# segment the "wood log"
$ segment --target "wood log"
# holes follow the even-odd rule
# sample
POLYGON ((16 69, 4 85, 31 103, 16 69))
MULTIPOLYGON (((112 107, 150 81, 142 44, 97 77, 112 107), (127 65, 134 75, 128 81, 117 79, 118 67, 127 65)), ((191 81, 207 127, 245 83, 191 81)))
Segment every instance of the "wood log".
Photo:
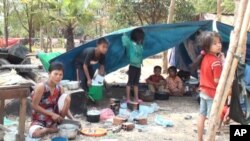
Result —
POLYGON ((37 65, 27 64, 15 65, 17 64, 3 64, 5 65, 1 65, 0 68, 1 69, 9 68, 12 69, 40 69, 43 67, 41 65, 37 65))
POLYGON ((242 0, 240 3, 237 20, 234 30, 231 35, 230 46, 229 45, 228 55, 226 58, 226 63, 222 72, 222 75, 217 88, 216 93, 212 107, 210 117, 209 124, 207 141, 214 141, 215 139, 216 132, 218 125, 218 121, 220 117, 220 113, 221 113, 227 97, 229 91, 233 81, 236 68, 239 60, 234 56, 234 55, 235 51, 237 56, 238 55, 241 54, 242 48, 243 47, 238 45, 240 44, 246 44, 246 42, 244 43, 244 36, 247 32, 247 21, 249 24, 249 20, 250 12, 245 12, 246 7, 247 4, 247 9, 246 11, 250 11, 250 1, 249 4, 247 0, 242 0), (237 50, 232 52, 231 50, 235 50, 235 49, 237 50), (236 39, 237 40, 232 40, 232 39, 236 39))

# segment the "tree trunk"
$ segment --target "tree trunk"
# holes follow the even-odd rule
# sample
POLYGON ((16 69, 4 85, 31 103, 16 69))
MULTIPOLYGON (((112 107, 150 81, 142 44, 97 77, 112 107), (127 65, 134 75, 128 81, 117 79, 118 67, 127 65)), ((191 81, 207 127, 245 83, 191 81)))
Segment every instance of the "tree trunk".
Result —
POLYGON ((29 51, 32 52, 32 33, 33 35, 32 26, 32 21, 31 23, 32 19, 31 17, 29 24, 29 29, 28 33, 29 35, 28 34, 29 38, 28 41, 29 39, 29 51))
POLYGON ((44 50, 44 32, 43 27, 40 27, 40 49, 43 50, 44 50))
POLYGON ((217 0, 217 21, 221 21, 222 13, 222 5, 221 7, 222 3, 222 0, 217 0))
POLYGON ((8 23, 9 19, 8 21, 9 15, 9 4, 8 0, 3 0, 3 8, 4 12, 3 10, 4 14, 4 29, 5 43, 5 47, 8 47, 8 40, 9 34, 8 30, 9 22, 8 23))
POLYGON ((66 51, 68 51, 74 48, 74 33, 73 32, 74 28, 70 25, 68 27, 67 25, 66 34, 66 40, 67 38, 66 45, 66 51))
MULTIPOLYGON (((174 15, 175 1, 176 0, 171 0, 170 6, 169 9, 169 13, 167 21, 167 23, 172 23, 173 21, 174 15)), ((167 73, 169 60, 168 59, 168 51, 164 51, 166 52, 163 52, 163 73, 167 73)))
POLYGON ((220 116, 230 89, 231 88, 235 73, 237 66, 239 60, 237 58, 233 57, 234 53, 237 56, 242 54, 242 45, 246 44, 246 40, 244 40, 244 36, 246 36, 247 32, 247 28, 250 18, 250 2, 247 1, 249 0, 241 0, 236 23, 235 27, 231 34, 230 39, 230 43, 225 63, 219 82, 216 92, 215 98, 214 98, 212 107, 209 121, 208 136, 207 141, 214 141, 215 139, 216 132, 218 127, 217 123, 218 123, 220 116), (246 4, 247 6, 247 10, 245 10, 246 8, 246 4))

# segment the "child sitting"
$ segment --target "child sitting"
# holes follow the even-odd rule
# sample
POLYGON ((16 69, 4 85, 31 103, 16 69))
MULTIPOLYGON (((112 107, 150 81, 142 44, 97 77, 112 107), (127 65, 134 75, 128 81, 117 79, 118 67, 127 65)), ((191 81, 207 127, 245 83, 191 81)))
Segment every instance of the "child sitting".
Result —
POLYGON ((184 94, 184 86, 182 81, 177 75, 177 71, 176 67, 172 66, 168 68, 168 72, 169 76, 166 79, 166 86, 165 88, 167 93, 168 91, 170 95, 177 96, 183 96, 184 94))
POLYGON ((148 85, 148 87, 151 93, 153 93, 153 94, 160 91, 163 91, 165 82, 165 80, 161 74, 161 72, 162 68, 159 66, 155 66, 154 69, 154 74, 150 76, 146 79, 146 81, 148 85))

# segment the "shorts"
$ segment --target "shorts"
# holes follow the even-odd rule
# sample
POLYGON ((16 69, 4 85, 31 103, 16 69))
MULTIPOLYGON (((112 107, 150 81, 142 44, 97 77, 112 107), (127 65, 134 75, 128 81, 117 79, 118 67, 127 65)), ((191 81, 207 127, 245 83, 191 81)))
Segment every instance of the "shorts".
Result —
POLYGON ((141 73, 141 68, 136 67, 132 66, 129 66, 128 77, 127 87, 128 86, 138 86, 141 73))
MULTIPOLYGON (((87 78, 82 67, 83 66, 76 66, 76 67, 78 74, 79 80, 81 81, 80 86, 81 86, 83 90, 88 91, 89 90, 88 87, 87 82, 87 78)), ((94 71, 92 67, 90 66, 88 67, 89 73, 89 74, 91 78, 92 79, 94 75, 94 71)))
MULTIPOLYGON (((62 112, 62 110, 64 106, 64 102, 68 95, 69 94, 62 94, 58 100, 58 104, 59 114, 61 110, 62 112)), ((29 135, 31 138, 33 134, 37 129, 41 129, 45 127, 44 126, 33 124, 35 125, 31 125, 29 129, 29 135)))
POLYGON ((212 105, 213 101, 213 99, 209 97, 205 94, 202 92, 200 94, 200 114, 208 118, 209 118, 212 105))

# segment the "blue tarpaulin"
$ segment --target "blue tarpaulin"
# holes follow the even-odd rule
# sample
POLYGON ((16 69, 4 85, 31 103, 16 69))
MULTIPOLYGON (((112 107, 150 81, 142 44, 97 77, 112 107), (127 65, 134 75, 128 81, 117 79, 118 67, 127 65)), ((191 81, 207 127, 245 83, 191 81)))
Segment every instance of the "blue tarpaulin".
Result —
MULTIPOLYGON (((146 58, 171 48, 179 45, 188 39, 198 31, 203 30, 211 31, 213 26, 213 21, 200 21, 198 22, 190 22, 170 24, 150 25, 141 27, 145 32, 145 40, 143 45, 144 47, 143 57, 146 58)), ((105 68, 106 72, 109 73, 127 65, 128 61, 127 57, 125 53, 125 49, 122 45, 121 38, 124 33, 129 34, 133 28, 128 28, 130 29, 125 29, 114 32, 105 36, 103 36, 109 40, 110 44, 107 54, 106 53, 105 68)), ((65 67, 64 75, 64 79, 72 80, 76 79, 76 73, 74 65, 74 60, 78 54, 82 52, 86 48, 91 47, 95 47, 97 39, 96 39, 73 49, 55 58, 50 62, 58 61, 63 63, 65 67)), ((217 22, 217 27, 219 32, 222 37, 223 43, 229 43, 230 32, 234 27, 217 22)), ((250 44, 250 40, 248 40, 248 44, 247 63, 250 59, 250 50, 249 52, 250 44)), ((188 62, 186 63, 190 63, 190 59, 186 54, 184 58, 188 62)), ((250 34, 248 34, 248 39, 250 39, 250 34)))

